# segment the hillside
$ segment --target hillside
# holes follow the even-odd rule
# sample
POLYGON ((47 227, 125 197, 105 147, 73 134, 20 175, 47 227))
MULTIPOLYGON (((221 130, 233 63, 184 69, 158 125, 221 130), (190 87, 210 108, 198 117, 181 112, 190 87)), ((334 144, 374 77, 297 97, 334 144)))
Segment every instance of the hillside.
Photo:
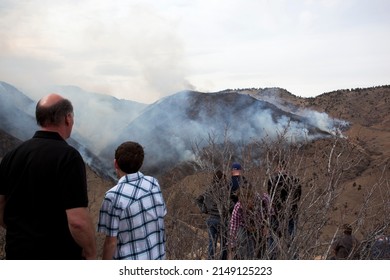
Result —
POLYGON ((377 164, 382 164, 389 160, 390 154, 390 86, 383 86, 374 88, 337 91, 324 94, 314 99, 307 100, 307 105, 315 109, 323 110, 325 112, 336 118, 341 118, 349 121, 352 125, 347 134, 350 140, 367 152, 377 164))
POLYGON ((183 91, 164 98, 146 108, 119 133, 113 139, 109 145, 103 149, 99 156, 107 159, 112 157, 112 152, 117 144, 130 139, 137 141, 143 144, 147 153, 152 156, 147 158, 144 167, 146 171, 159 175, 167 171, 172 162, 179 163, 194 159, 194 150, 195 145, 200 148, 206 146, 209 139, 213 137, 216 142, 221 143, 228 137, 231 142, 249 143, 255 139, 266 137, 274 138, 288 126, 290 127, 289 136, 293 141, 300 141, 307 138, 311 139, 329 137, 332 133, 327 125, 334 126, 333 121, 324 117, 322 123, 317 122, 311 111, 304 116, 277 106, 276 97, 272 100, 264 100, 248 94, 244 91, 236 90, 227 90, 222 92, 204 93, 192 91, 183 91))
MULTIPOLYGON (((188 136, 189 132, 197 127, 222 125, 221 120, 232 118, 241 122, 234 123, 233 128, 238 127, 242 121, 251 121, 251 126, 246 126, 241 135, 245 135, 245 131, 252 131, 256 123, 248 118, 255 112, 272 108, 273 116, 269 118, 273 124, 283 116, 290 115, 294 119, 301 121, 304 115, 306 123, 316 127, 320 115, 328 123, 333 119, 335 125, 349 122, 348 126, 343 127, 341 135, 329 133, 321 129, 312 131, 325 137, 314 137, 307 140, 304 145, 295 146, 289 156, 291 170, 298 174, 304 185, 305 198, 301 206, 308 211, 302 214, 302 239, 308 244, 316 244, 315 248, 306 252, 305 258, 326 254, 329 244, 340 225, 344 222, 349 222, 355 225, 356 234, 362 239, 369 239, 379 228, 384 227, 383 233, 388 233, 390 223, 388 215, 389 200, 390 116, 390 86, 349 90, 340 90, 323 94, 315 98, 305 98, 297 97, 282 89, 273 89, 261 90, 257 89, 229 91, 211 94, 193 92, 191 100, 185 93, 174 95, 183 99, 168 98, 143 109, 139 120, 153 122, 156 126, 155 134, 147 134, 152 144, 158 146, 162 140, 167 142, 162 146, 167 153, 170 143, 167 139, 150 139, 155 135, 160 137, 177 139, 182 135, 188 136), (319 213, 318 208, 325 208, 325 202, 310 203, 321 192, 325 192, 324 197, 331 199, 331 206, 326 213, 319 213), (184 134, 164 134, 164 128, 178 128, 184 134), (197 126, 189 126, 190 121, 182 121, 186 118, 198 121, 197 126), (238 106, 228 114, 226 109, 234 104, 238 106), (160 112, 159 118, 152 118, 156 112, 160 112), (324 225, 318 223, 326 216, 324 225), (334 196, 325 196, 330 192, 334 192, 334 196), (171 108, 182 109, 174 112, 171 108), (324 215, 320 220, 318 214, 324 215)), ((211 171, 216 167, 209 162, 209 157, 198 158, 191 155, 188 161, 178 163, 174 160, 166 161, 164 165, 166 172, 157 175, 168 207, 167 225, 168 251, 168 259, 198 259, 205 258, 207 247, 207 239, 205 229, 205 216, 201 214, 194 203, 194 198, 202 192, 210 181, 211 171)), ((243 140, 234 151, 229 151, 230 158, 214 158, 218 164, 225 164, 225 172, 228 173, 229 160, 238 159, 244 164, 245 175, 262 188, 268 175, 267 165, 261 148, 269 149, 270 155, 275 151, 260 141, 259 137, 252 142, 243 140)), ((87 165, 87 170, 91 211, 96 223, 99 209, 104 193, 114 182, 87 165)), ((0 159, 7 150, 21 142, 8 133, 0 130, 0 159)), ((193 152, 197 155, 210 151, 209 155, 227 147, 222 144, 215 145, 214 150, 201 149, 193 152)), ((128 132, 139 131, 135 121, 137 116, 127 126, 128 132)), ((146 161, 154 161, 156 155, 148 148, 146 161)), ((103 237, 98 235, 99 252, 101 252, 103 237)), ((3 239, 0 232, 0 244, 3 239)), ((180 155, 174 154, 173 158, 180 155)))
MULTIPOLYGON (((317 238, 311 242, 317 244, 314 251, 305 257, 328 257, 330 243, 341 225, 346 222, 354 224, 355 233, 365 244, 369 244, 377 234, 390 234, 390 221, 388 216, 390 196, 388 187, 390 178, 390 146, 389 122, 390 102, 390 86, 373 88, 348 90, 342 90, 324 94, 315 98, 306 99, 290 95, 282 104, 284 108, 288 107, 294 111, 298 111, 310 109, 328 114, 332 118, 345 120, 350 124, 347 129, 343 131, 344 138, 329 138, 310 141, 300 148, 298 167, 292 164, 291 169, 300 176, 305 185, 304 190, 307 196, 315 197, 314 192, 318 192, 322 189, 328 192, 334 192, 334 196, 329 196, 332 205, 326 215, 318 218, 325 220, 324 225, 317 225, 317 231, 311 231, 306 227, 302 239, 304 243, 310 244, 309 236, 317 238), (338 155, 331 163, 330 158, 332 153, 338 155)), ((211 179, 211 174, 206 170, 186 176, 190 166, 184 165, 175 169, 164 177, 169 187, 166 192, 173 225, 170 229, 177 243, 184 247, 190 237, 192 245, 203 246, 203 252, 196 251, 195 258, 204 257, 206 253, 207 241, 204 237, 205 231, 205 216, 200 213, 193 200, 206 188, 211 179)), ((264 165, 251 166, 247 163, 246 176, 253 178, 261 190, 267 176, 266 171, 261 169, 264 165)), ((319 207, 314 209, 304 208, 308 212, 303 214, 307 221, 302 223, 311 227, 317 222, 310 219, 307 215, 319 214, 319 207)), ((182 253, 175 252, 178 258, 189 258, 194 257, 194 247, 182 253)), ((245 92, 255 97, 258 92, 256 89, 245 92)), ((257 98, 265 97, 257 94, 257 98)))

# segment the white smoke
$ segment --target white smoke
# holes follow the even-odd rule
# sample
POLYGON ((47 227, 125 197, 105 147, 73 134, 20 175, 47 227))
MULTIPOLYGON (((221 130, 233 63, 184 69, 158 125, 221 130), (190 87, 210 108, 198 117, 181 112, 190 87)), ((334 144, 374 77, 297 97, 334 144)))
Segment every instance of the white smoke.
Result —
MULTIPOLYGON (((269 88, 258 90, 256 94, 249 94, 254 96, 256 98, 268 102, 274 105, 284 111, 293 114, 300 116, 304 118, 306 123, 316 127, 321 130, 330 134, 339 136, 344 137, 341 132, 345 129, 350 125, 347 121, 330 117, 326 112, 320 112, 313 110, 305 108, 301 108, 286 100, 280 97, 283 90, 278 88, 269 88)), ((296 132, 301 130, 305 131, 301 123, 291 122, 288 124, 292 126, 292 130, 296 132)), ((280 120, 279 124, 281 124, 284 128, 287 124, 286 120, 280 120)))
MULTIPOLYGON (((96 162, 94 155, 99 156, 107 166, 107 170, 111 167, 115 148, 123 141, 136 141, 145 147, 145 163, 151 165, 160 162, 165 162, 169 159, 177 162, 195 159, 193 148, 195 143, 198 147, 207 146, 209 137, 214 136, 217 143, 222 143, 226 138, 233 143, 246 144, 266 138, 271 139, 284 135, 290 142, 299 142, 327 136, 325 132, 338 135, 338 130, 348 123, 330 118, 326 113, 322 113, 311 110, 297 110, 284 105, 284 111, 278 109, 281 105, 281 101, 274 98, 274 102, 270 105, 272 99, 268 97, 267 102, 258 102, 244 94, 234 92, 230 94, 218 93, 194 93, 184 91, 162 99, 155 103, 150 105, 143 104, 126 100, 119 100, 111 96, 87 92, 78 87, 54 87, 52 90, 70 99, 74 106, 75 116, 75 123, 72 138, 80 143, 79 150, 90 164, 96 162)), ((14 123, 15 127, 22 127, 15 118, 14 123)))
POLYGON ((334 118, 332 118, 327 114, 324 112, 319 112, 311 110, 302 110, 301 115, 305 117, 308 121, 308 123, 319 128, 320 129, 334 135, 345 137, 342 134, 342 130, 348 127, 349 126, 349 122, 342 120, 334 118))
POLYGON ((74 133, 75 138, 82 143, 86 143, 87 147, 97 154, 105 147, 110 144, 117 134, 119 134, 147 105, 126 100, 122 100, 103 94, 87 92, 80 88, 73 86, 56 86, 50 88, 49 92, 56 92, 69 99, 73 104, 75 116, 74 133))

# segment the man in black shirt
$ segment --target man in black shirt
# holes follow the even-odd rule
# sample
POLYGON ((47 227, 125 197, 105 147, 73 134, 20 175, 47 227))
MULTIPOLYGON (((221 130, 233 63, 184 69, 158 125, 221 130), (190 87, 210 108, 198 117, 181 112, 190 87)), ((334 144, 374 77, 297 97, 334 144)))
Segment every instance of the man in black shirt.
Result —
POLYGON ((88 202, 85 165, 79 152, 64 141, 70 137, 74 122, 73 107, 70 101, 57 94, 50 94, 39 101, 36 107, 36 121, 41 128, 33 137, 5 155, 0 165, 0 225, 6 229, 6 259, 96 259, 96 245, 94 229, 88 208, 88 202))

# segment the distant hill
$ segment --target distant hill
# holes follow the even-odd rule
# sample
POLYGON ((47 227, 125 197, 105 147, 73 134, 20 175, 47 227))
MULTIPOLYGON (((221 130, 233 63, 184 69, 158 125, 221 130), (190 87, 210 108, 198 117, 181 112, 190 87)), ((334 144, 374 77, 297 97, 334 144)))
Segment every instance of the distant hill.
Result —
POLYGON ((0 130, 0 159, 2 159, 7 152, 14 148, 18 146, 22 141, 9 134, 1 129, 0 130))
POLYGON ((183 91, 164 98, 144 109, 142 113, 120 132, 106 148, 100 153, 100 157, 105 158, 112 157, 112 152, 117 144, 128 140, 138 141, 144 145, 148 156, 143 167, 154 174, 162 174, 176 163, 193 159, 193 148, 205 146, 209 138, 213 136, 218 144, 225 141, 224 137, 228 137, 231 142, 249 143, 255 140, 265 138, 274 138, 288 127, 291 141, 300 141, 304 139, 312 139, 328 137, 333 133, 332 129, 337 126, 339 121, 322 116, 322 125, 316 123, 317 116, 308 111, 301 115, 296 112, 287 111, 278 106, 280 101, 276 96, 273 101, 260 99, 257 94, 247 94, 247 91, 234 90, 227 90, 222 92, 210 93, 204 93, 192 91, 183 91))
POLYGON ((371 88, 361 88, 346 90, 341 90, 325 93, 315 98, 307 99, 305 105, 317 110, 321 110, 333 117, 341 118, 351 123, 351 127, 347 132, 349 139, 363 149, 380 163, 389 159, 390 155, 390 86, 379 86, 371 88))
POLYGON ((4 82, 0 82, 0 129, 21 140, 25 140, 31 137, 34 130, 38 128, 34 117, 35 113, 35 105, 33 101, 13 86, 4 82))
MULTIPOLYGON (((194 168, 194 146, 205 147, 213 140, 220 143, 228 139, 240 147, 253 148, 251 141, 273 138, 283 132, 285 127, 289 127, 288 139, 298 142, 304 140, 300 149, 307 157, 297 165, 305 180, 305 191, 309 190, 311 184, 318 181, 331 182, 328 172, 329 151, 341 152, 348 151, 349 158, 344 155, 340 160, 351 165, 340 166, 342 175, 336 183, 342 193, 334 200, 335 204, 326 226, 321 232, 316 233, 325 246, 332 238, 340 221, 353 221, 358 223, 363 211, 372 214, 372 223, 388 225, 389 191, 382 187, 388 185, 390 178, 390 86, 380 86, 371 88, 337 90, 312 98, 298 97, 281 88, 227 90, 213 93, 183 91, 164 98, 150 105, 135 103, 93 93, 87 93, 76 87, 57 88, 58 92, 70 98, 75 108, 76 120, 74 135, 68 142, 81 151, 87 163, 88 179, 91 208, 96 223, 99 209, 104 193, 114 182, 112 163, 114 149, 120 142, 130 140, 140 141, 145 148, 146 155, 143 171, 158 178, 162 185, 163 193, 168 205, 167 232, 169 238, 175 239, 174 243, 182 248, 180 253, 170 245, 169 254, 172 258, 197 258, 208 239, 200 238, 194 241, 194 236, 203 234, 204 220, 192 200, 207 186, 210 176, 208 171, 198 166, 194 168), (371 194, 375 205, 367 205, 362 209, 371 189, 377 190, 371 194)), ((15 87, 0 81, 0 159, 9 150, 31 136, 37 127, 33 116, 36 103, 15 87)), ((361 225, 356 233, 363 238, 368 232, 368 227, 361 221, 361 225)), ((102 236, 98 236, 99 251, 102 247, 102 236)), ((239 154, 245 151, 239 150, 236 157, 241 159, 239 154)), ((267 170, 258 170, 263 176, 267 170)))
MULTIPOLYGON (((214 137, 217 142, 223 142, 227 136, 230 141, 245 143, 264 137, 273 138, 289 127, 291 141, 327 137, 334 133, 333 128, 343 126, 342 121, 328 118, 326 114, 313 111, 298 111, 289 103, 294 97, 291 93, 279 88, 240 90, 229 90, 213 93, 204 93, 192 91, 183 91, 164 98, 150 105, 124 100, 101 94, 87 92, 75 86, 54 86, 50 91, 57 92, 70 99, 74 106, 76 120, 71 141, 75 141, 80 151, 93 168, 106 176, 113 176, 112 162, 113 152, 121 142, 131 140, 140 142, 144 146, 147 156, 142 169, 157 175, 161 174, 176 164, 193 158, 193 148, 205 146, 210 137, 214 137), (100 163, 90 160, 99 156, 100 163)), ((35 102, 11 85, 1 82, 0 97, 4 108, 0 115, 1 128, 17 138, 24 140, 30 137, 37 128, 34 117, 35 102)))

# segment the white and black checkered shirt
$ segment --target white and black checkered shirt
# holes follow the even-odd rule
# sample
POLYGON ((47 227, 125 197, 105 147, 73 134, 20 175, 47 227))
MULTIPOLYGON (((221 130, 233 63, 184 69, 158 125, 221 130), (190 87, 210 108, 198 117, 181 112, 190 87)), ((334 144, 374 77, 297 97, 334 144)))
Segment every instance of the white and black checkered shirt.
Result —
POLYGON ((99 214, 98 231, 107 235, 117 237, 118 241, 114 259, 151 260, 165 259, 165 233, 164 218, 167 212, 166 207, 158 181, 154 178, 138 172, 123 176, 113 188, 106 192, 99 214))

